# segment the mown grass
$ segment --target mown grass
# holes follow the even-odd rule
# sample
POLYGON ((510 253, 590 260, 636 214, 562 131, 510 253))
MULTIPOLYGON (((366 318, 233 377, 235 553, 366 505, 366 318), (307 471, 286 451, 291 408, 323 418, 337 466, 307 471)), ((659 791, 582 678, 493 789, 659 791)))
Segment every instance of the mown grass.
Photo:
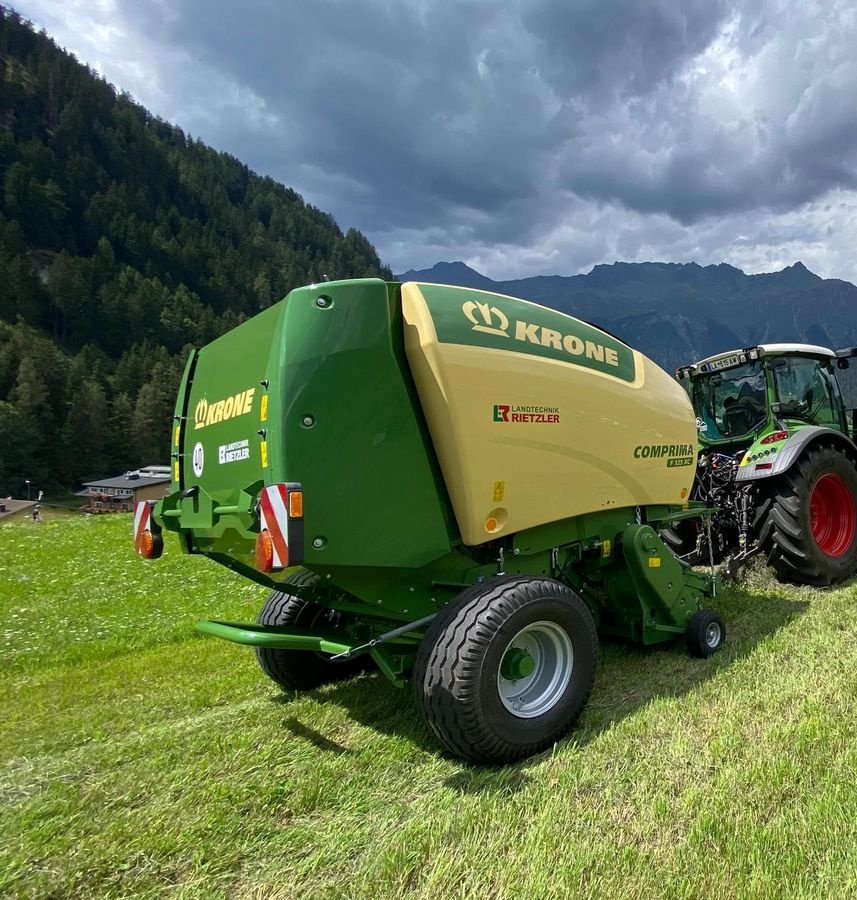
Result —
POLYGON ((419 723, 410 696, 371 675, 302 696, 283 696, 260 673, 250 651, 194 635, 192 622, 201 617, 254 618, 265 592, 203 559, 183 557, 172 542, 160 563, 144 563, 132 554, 129 516, 13 524, 0 529, 0 609, 3 643, 0 895, 41 897, 360 898, 391 897, 844 897, 857 895, 857 590, 853 584, 827 592, 783 587, 760 569, 718 601, 731 631, 727 649, 708 662, 690 660, 680 645, 655 651, 605 644, 594 695, 578 729, 552 751, 519 766, 478 770, 442 756, 419 723))

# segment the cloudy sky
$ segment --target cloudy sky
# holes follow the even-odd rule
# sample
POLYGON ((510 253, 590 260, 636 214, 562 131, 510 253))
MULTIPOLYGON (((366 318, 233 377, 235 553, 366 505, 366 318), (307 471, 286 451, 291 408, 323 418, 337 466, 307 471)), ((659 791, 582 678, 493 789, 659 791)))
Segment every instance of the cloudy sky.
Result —
POLYGON ((817 274, 857 281, 857 4, 851 0, 242 0, 21 0, 14 6, 78 56, 157 114, 301 192, 306 199, 367 234, 396 272, 460 258, 494 279, 582 272, 601 262, 656 260, 731 263, 751 272, 776 270, 801 258, 817 274))

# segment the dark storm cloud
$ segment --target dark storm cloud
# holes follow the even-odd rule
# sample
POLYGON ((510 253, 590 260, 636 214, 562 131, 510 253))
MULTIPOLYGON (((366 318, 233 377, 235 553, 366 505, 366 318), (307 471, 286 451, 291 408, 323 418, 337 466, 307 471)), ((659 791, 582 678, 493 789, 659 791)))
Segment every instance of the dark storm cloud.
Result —
POLYGON ((558 2, 554 0, 533 0, 523 5, 522 23, 540 42, 544 50, 540 67, 556 90, 564 96, 601 96, 610 90, 629 95, 644 95, 659 83, 672 77, 677 67, 706 48, 717 34, 732 5, 724 0, 687 0, 681 4, 673 0, 579 0, 575 2, 558 2))
POLYGON ((352 3, 318 0, 311 3, 232 3, 190 0, 171 5, 124 0, 123 15, 145 33, 184 49, 252 90, 281 118, 286 140, 248 153, 287 180, 294 166, 309 163, 319 184, 342 171, 369 193, 345 201, 365 228, 430 225, 456 207, 485 214, 492 238, 509 238, 540 223, 545 190, 563 192, 645 213, 662 212, 685 222, 758 206, 784 210, 837 186, 854 186, 855 120, 839 92, 857 83, 853 72, 827 72, 781 121, 764 121, 765 109, 723 110, 733 121, 714 119, 701 103, 704 77, 691 84, 677 80, 732 21, 735 41, 750 41, 764 29, 757 8, 724 0, 655 0, 529 0, 520 4, 496 2, 352 3))
MULTIPOLYGON (((817 231, 828 214, 852 230, 857 171, 857 62, 857 7, 849 0, 438 0, 307 0, 296 2, 190 0, 66 0, 64 21, 69 29, 101 27, 115 56, 103 68, 118 68, 126 87, 200 136, 303 192, 313 202, 368 233, 394 265, 431 264, 431 254, 489 260, 499 269, 567 270, 623 254, 773 260, 801 241, 791 215, 813 206, 802 219, 815 222, 807 246, 822 254, 817 231), (126 57, 136 49, 147 61, 158 92, 126 57), (779 238, 778 250, 766 245, 764 225, 779 238)), ((25 6, 48 10, 51 0, 26 0, 25 6)))

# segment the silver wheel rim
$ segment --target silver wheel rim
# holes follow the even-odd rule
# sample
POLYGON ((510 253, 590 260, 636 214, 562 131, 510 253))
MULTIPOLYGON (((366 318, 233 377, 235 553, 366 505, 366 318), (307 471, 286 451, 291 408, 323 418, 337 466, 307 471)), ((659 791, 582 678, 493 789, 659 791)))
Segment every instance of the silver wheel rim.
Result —
POLYGON ((572 641, 565 629, 553 622, 541 621, 526 626, 511 640, 504 650, 497 676, 499 697, 506 710, 516 717, 533 718, 544 714, 554 707, 565 691, 571 678, 574 654, 572 641), (533 667, 529 674, 516 678, 506 678, 502 673, 502 661, 512 649, 525 652, 532 659, 533 667))
POLYGON ((721 626, 716 622, 710 622, 706 629, 705 636, 705 643, 710 649, 714 649, 720 644, 721 638, 721 626))

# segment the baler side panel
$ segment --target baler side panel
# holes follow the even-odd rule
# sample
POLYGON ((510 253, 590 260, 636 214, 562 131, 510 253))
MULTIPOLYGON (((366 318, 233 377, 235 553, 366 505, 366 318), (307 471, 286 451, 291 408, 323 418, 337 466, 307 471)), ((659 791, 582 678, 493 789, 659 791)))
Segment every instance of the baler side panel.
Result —
POLYGON ((406 351, 463 538, 470 546, 549 522, 608 509, 655 504, 681 504, 687 499, 694 474, 696 433, 690 402, 682 388, 650 360, 600 331, 563 314, 512 298, 459 288, 408 284, 402 285, 406 351), (603 360, 571 353, 583 347, 603 360))
POLYGON ((333 282, 293 291, 286 302, 280 372, 270 391, 269 435, 270 481, 297 481, 304 487, 304 565, 419 567, 448 553, 456 535, 442 484, 437 483, 432 445, 420 426, 421 409, 411 389, 403 347, 401 308, 383 280, 369 279, 352 282, 333 282))

